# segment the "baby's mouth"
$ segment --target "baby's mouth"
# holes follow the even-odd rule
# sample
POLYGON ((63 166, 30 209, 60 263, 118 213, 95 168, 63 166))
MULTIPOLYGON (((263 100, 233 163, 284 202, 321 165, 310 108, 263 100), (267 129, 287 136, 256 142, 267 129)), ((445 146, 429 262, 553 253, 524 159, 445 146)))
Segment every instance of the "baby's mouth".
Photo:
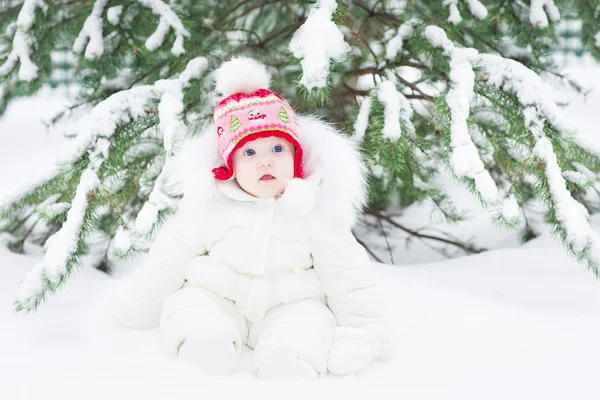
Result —
POLYGON ((263 181, 270 181, 276 179, 275 177, 269 174, 264 174, 266 175, 261 176, 260 180, 263 181))

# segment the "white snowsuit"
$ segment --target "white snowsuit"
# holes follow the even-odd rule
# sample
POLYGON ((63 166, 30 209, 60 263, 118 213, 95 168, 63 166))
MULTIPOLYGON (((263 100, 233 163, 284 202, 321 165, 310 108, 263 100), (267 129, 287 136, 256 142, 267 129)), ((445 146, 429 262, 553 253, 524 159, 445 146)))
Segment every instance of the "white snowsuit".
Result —
POLYGON ((237 367, 237 360, 243 343, 254 349, 255 366, 261 378, 315 377, 328 371, 341 374, 357 371, 377 357, 390 358, 394 349, 388 334, 384 310, 366 251, 354 238, 350 229, 365 199, 364 166, 353 144, 329 126, 314 118, 299 116, 299 128, 304 150, 305 180, 293 179, 281 198, 258 199, 244 192, 235 181, 217 182, 210 175, 211 168, 217 165, 219 158, 213 126, 186 146, 183 168, 185 175, 181 183, 182 198, 177 213, 160 231, 150 250, 148 263, 138 273, 119 316, 121 325, 136 327, 160 326, 164 348, 170 356, 190 360, 209 373, 233 373, 237 367))

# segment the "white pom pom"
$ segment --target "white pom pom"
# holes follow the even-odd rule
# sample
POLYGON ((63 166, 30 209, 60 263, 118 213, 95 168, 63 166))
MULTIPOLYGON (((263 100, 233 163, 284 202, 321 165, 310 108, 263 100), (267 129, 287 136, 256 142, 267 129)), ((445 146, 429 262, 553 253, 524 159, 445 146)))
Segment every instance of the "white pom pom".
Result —
POLYGON ((265 66, 252 58, 244 57, 236 57, 222 64, 215 72, 216 86, 216 90, 226 97, 236 93, 251 93, 261 88, 268 89, 271 77, 265 66))

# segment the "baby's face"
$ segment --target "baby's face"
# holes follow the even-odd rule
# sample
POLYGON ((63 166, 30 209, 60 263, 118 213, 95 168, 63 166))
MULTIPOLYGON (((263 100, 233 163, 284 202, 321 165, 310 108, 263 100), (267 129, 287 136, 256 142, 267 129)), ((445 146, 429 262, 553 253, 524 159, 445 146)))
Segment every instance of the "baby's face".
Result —
POLYGON ((253 196, 260 198, 274 197, 280 195, 287 186, 287 181, 293 179, 294 173, 294 161, 295 149, 293 145, 284 139, 272 137, 257 139, 247 143, 235 152, 232 158, 236 179, 241 188, 253 196))

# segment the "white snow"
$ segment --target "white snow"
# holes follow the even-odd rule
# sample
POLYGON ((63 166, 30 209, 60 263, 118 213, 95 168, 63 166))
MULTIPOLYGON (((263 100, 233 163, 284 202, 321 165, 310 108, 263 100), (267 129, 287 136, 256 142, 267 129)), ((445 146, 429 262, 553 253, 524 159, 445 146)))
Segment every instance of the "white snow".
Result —
POLYGON ((184 135, 187 129, 186 125, 182 118, 184 109, 183 102, 183 88, 179 80, 159 80, 154 84, 163 91, 158 107, 159 119, 159 130, 163 134, 164 146, 170 156, 173 152, 173 146, 176 140, 184 135))
POLYGON ((501 214, 504 219, 509 222, 516 222, 521 220, 521 213, 520 208, 514 195, 511 196, 504 200, 501 214))
POLYGON ((386 50, 386 60, 394 60, 398 54, 402 49, 404 41, 412 36, 414 31, 414 27, 419 21, 415 19, 411 19, 403 24, 399 27, 395 36, 387 43, 386 50))
MULTIPOLYGON (((13 71, 19 61, 20 63, 18 75, 18 79, 22 81, 30 82, 36 79, 38 67, 32 62, 30 57, 33 44, 33 38, 28 32, 33 26, 35 18, 35 10, 40 7, 46 13, 48 6, 41 0, 25 0, 18 15, 16 23, 16 30, 13 39, 11 52, 8 56, 4 64, 0 65, 0 75, 7 75, 13 71)), ((13 29, 10 25, 7 28, 7 33, 13 29)))
POLYGON ((600 345, 594 338, 600 336, 600 295, 597 282, 560 249, 530 247, 519 249, 506 249, 440 263, 398 266, 373 265, 382 288, 397 348, 397 357, 389 362, 375 361, 365 370, 347 377, 330 376, 315 383, 261 382, 253 379, 252 350, 244 348, 238 374, 231 376, 205 376, 193 365, 168 359, 161 350, 158 330, 135 330, 118 327, 112 316, 112 307, 123 282, 91 269, 82 269, 77 280, 32 315, 13 314, 11 303, 19 280, 35 261, 34 257, 15 255, 0 247, 0 322, 5 329, 0 330, 0 371, 4 377, 3 392, 9 399, 70 399, 141 398, 148 399, 213 397, 218 398, 237 398, 252 393, 260 393, 260 399, 281 399, 281 392, 289 399, 324 398, 496 399, 564 398, 593 399, 600 389, 594 364, 600 356, 600 345))
POLYGON ((119 24, 120 19, 123 9, 123 5, 118 5, 120 6, 114 6, 109 8, 107 12, 107 18, 110 24, 114 25, 115 26, 119 24))
POLYGON ((565 178, 565 179, 583 186, 591 182, 596 182, 598 179, 595 174, 586 167, 580 163, 574 162, 573 165, 577 171, 563 171, 562 174, 565 178))
POLYGON ((78 54, 82 53, 85 48, 85 59, 96 59, 102 56, 104 51, 103 38, 103 12, 109 0, 96 0, 91 13, 86 19, 80 32, 73 44, 73 51, 78 54))
POLYGON ((388 80, 381 83, 377 91, 378 100, 384 105, 384 127, 382 133, 384 137, 394 142, 398 140, 401 136, 400 113, 400 109, 401 107, 395 84, 388 80))
POLYGON ((352 137, 356 142, 360 143, 364 137, 366 130, 368 126, 370 111, 371 111, 372 101, 370 97, 365 97, 362 102, 360 106, 359 113, 356 120, 354 124, 354 134, 352 137))
POLYGON ((171 51, 175 55, 180 56, 184 54, 185 50, 183 45, 184 37, 190 38, 190 34, 183 24, 181 20, 168 4, 165 3, 161 0, 136 0, 142 5, 151 9, 154 14, 160 16, 159 24, 156 30, 146 41, 146 47, 149 51, 153 51, 159 48, 163 43, 170 29, 173 29, 176 35, 176 39, 171 51))
POLYGON ((184 87, 188 85, 189 81, 193 79, 197 79, 201 77, 208 67, 208 62, 205 57, 199 56, 189 61, 187 65, 185 70, 179 75, 179 79, 184 87))
POLYGON ((466 0, 469 8, 469 10, 474 17, 478 19, 482 20, 486 18, 488 14, 487 8, 478 0, 466 0))
POLYGON ((88 195, 97 185, 99 181, 94 169, 88 169, 83 174, 79 184, 66 221, 58 232, 48 238, 45 246, 46 252, 43 258, 24 278, 17 295, 17 302, 25 309, 32 309, 46 289, 46 279, 50 285, 57 285, 64 276, 68 274, 66 266, 76 249, 86 210, 88 206, 88 195))
POLYGON ((444 30, 437 26, 432 25, 428 25, 425 29, 424 34, 425 38, 435 47, 439 47, 444 49, 449 56, 450 52, 454 49, 454 44, 448 39, 446 34, 444 30))
POLYGON ((600 32, 598 32, 597 34, 596 32, 595 39, 595 46, 599 48, 600 48, 600 32))
POLYGON ((177 35, 171 51, 175 55, 179 57, 185 54, 185 49, 183 45, 184 41, 184 40, 182 35, 177 35))
POLYGON ((441 28, 430 25, 425 28, 425 35, 434 46, 443 48, 450 57, 450 87, 446 96, 446 102, 450 111, 450 127, 452 151, 450 161, 454 173, 459 177, 466 176, 474 180, 476 188, 485 202, 494 203, 498 198, 498 187, 486 169, 475 145, 469 133, 467 123, 474 94, 473 90, 475 77, 471 62, 479 54, 475 49, 455 48, 441 28))
POLYGON ((459 11, 457 7, 458 1, 459 0, 444 0, 442 4, 448 7, 449 9, 449 13, 448 22, 449 22, 456 25, 462 21, 462 18, 459 11))
POLYGON ((553 0, 531 0, 529 20, 532 25, 539 28, 544 28, 548 26, 549 20, 553 22, 558 22, 560 19, 560 13, 553 0))
POLYGON ((113 239, 113 243, 112 248, 113 250, 120 254, 125 254, 130 249, 132 245, 131 236, 129 232, 123 226, 119 226, 115 235, 113 239))
POLYGON ((60 203, 56 203, 50 204, 42 209, 43 212, 50 217, 56 216, 70 209, 71 207, 71 203, 65 202, 58 202, 60 203))
POLYGON ((152 35, 148 37, 145 43, 146 48, 150 51, 154 51, 159 48, 163 44, 166 37, 170 29, 170 27, 165 19, 160 19, 159 23, 156 29, 152 35))
POLYGON ((331 19, 337 7, 337 2, 333 0, 321 0, 318 8, 313 9, 305 22, 294 34, 289 44, 289 48, 295 57, 300 59, 303 73, 300 83, 309 90, 316 88, 326 88, 330 61, 341 62, 346 54, 351 51, 350 46, 344 40, 344 36, 337 25, 331 19))
MULTIPOLYGON (((459 0, 444 0, 442 4, 449 8, 449 16, 447 20, 451 23, 456 25, 462 21, 462 18, 458 9, 459 0)), ((466 0, 470 13, 476 18, 481 20, 486 18, 488 14, 486 7, 478 0, 466 0)))

